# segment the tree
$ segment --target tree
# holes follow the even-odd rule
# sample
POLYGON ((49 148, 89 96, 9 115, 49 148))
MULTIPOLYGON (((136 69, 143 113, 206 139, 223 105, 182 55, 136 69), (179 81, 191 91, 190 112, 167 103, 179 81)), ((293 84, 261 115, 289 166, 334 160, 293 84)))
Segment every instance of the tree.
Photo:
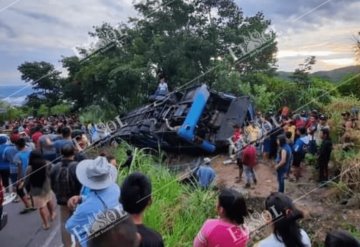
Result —
MULTIPOLYGON (((338 91, 344 96, 354 96, 360 99, 360 76, 356 76, 355 74, 350 74, 344 78, 339 82, 340 84, 338 91)), ((358 32, 357 36, 354 37, 355 43, 354 47, 355 51, 355 55, 358 62, 360 62, 360 32, 358 32)))
POLYGON ((297 68, 291 77, 295 82, 306 87, 309 87, 311 82, 310 79, 309 74, 312 69, 312 67, 316 62, 316 58, 315 56, 311 56, 307 58, 306 58, 303 64, 299 64, 299 68, 297 68))
POLYGON ((258 70, 270 72, 273 68, 276 43, 272 44, 257 55, 249 58, 240 64, 229 64, 227 57, 231 57, 228 48, 244 43, 244 38, 254 31, 263 32, 269 27, 270 23, 261 12, 253 17, 245 18, 241 10, 233 0, 200 0, 191 2, 182 0, 164 0, 159 7, 160 1, 142 1, 134 6, 143 19, 131 18, 128 24, 121 24, 117 28, 106 23, 94 28, 90 35, 98 40, 98 46, 103 47, 97 50, 91 49, 82 52, 89 57, 80 61, 75 58, 63 58, 63 66, 69 70, 69 76, 64 84, 64 96, 71 101, 75 101, 78 107, 83 107, 95 104, 104 108, 115 107, 119 113, 123 113, 136 106, 147 101, 148 96, 156 90, 158 79, 154 71, 162 71, 166 77, 171 90, 195 83, 207 82, 208 84, 221 85, 226 89, 239 91, 239 76, 229 72, 235 70, 242 75, 258 70), (230 71, 218 74, 219 70, 211 71, 214 66, 213 58, 218 58, 226 64, 222 67, 230 71))
POLYGON ((37 116, 41 116, 46 117, 50 115, 50 108, 44 104, 40 105, 40 106, 37 111, 37 116))
POLYGON ((63 98, 69 101, 74 103, 74 108, 76 109, 86 107, 86 100, 85 98, 84 91, 81 86, 83 84, 76 78, 75 77, 80 70, 81 68, 81 63, 78 57, 74 56, 70 57, 63 57, 61 61, 62 63, 63 68, 67 69, 68 73, 68 75, 66 78, 62 79, 62 88, 63 98))
POLYGON ((238 94, 242 92, 240 85, 246 85, 248 81, 242 82, 241 78, 257 71, 270 75, 274 70, 276 47, 276 42, 272 41, 255 55, 244 54, 242 48, 249 45, 249 38, 253 44, 260 40, 269 27, 270 21, 260 12, 251 17, 244 17, 242 10, 237 5, 234 0, 198 0, 194 1, 180 0, 142 1, 133 5, 141 18, 130 18, 128 22, 115 26, 105 23, 96 27, 89 34, 97 43, 90 49, 78 48, 84 58, 70 57, 62 58, 62 66, 68 70, 68 78, 60 78, 60 73, 51 65, 43 62, 37 63, 26 63, 18 67, 24 80, 33 84, 38 91, 28 99, 34 108, 45 103, 49 106, 57 105, 62 98, 73 104, 75 109, 83 109, 91 105, 96 105, 103 109, 115 109, 117 114, 122 114, 139 105, 148 101, 148 97, 155 91, 158 83, 157 72, 161 71, 165 76, 171 90, 178 89, 196 83, 208 83, 216 88, 238 94), (229 47, 242 61, 233 61, 233 54, 229 54, 229 47), (43 100, 42 96, 53 101, 49 102, 43 100))
POLYGON ((358 75, 351 74, 347 76, 344 79, 338 83, 341 85, 338 87, 338 91, 344 96, 354 96, 359 99, 360 99, 360 76, 358 75))
POLYGON ((52 107, 51 107, 50 111, 52 115, 64 115, 70 112, 71 108, 71 105, 63 103, 61 104, 56 105, 52 107))
POLYGON ((2 123, 6 120, 10 120, 11 121, 17 119, 22 118, 26 116, 25 111, 20 107, 12 106, 8 103, 0 100, 0 123, 2 123))
POLYGON ((26 62, 17 67, 21 74, 21 79, 26 82, 31 84, 35 92, 28 99, 30 104, 35 101, 34 106, 39 106, 37 101, 41 101, 41 102, 51 106, 55 105, 61 97, 61 87, 60 72, 55 70, 53 65, 49 63, 45 62, 26 62))

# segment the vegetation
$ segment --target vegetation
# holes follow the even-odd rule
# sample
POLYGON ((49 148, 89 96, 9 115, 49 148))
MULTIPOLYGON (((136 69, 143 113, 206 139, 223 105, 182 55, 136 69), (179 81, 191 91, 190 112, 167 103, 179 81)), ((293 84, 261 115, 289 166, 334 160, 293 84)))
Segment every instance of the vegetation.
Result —
MULTIPOLYGON (((191 246, 194 238, 207 218, 216 216, 215 208, 216 202, 216 193, 213 191, 204 191, 198 188, 183 185, 178 182, 176 176, 170 173, 161 163, 158 158, 147 154, 142 150, 135 149, 133 163, 130 172, 139 171, 150 177, 153 185, 152 204, 145 213, 145 224, 161 233, 164 238, 165 246, 170 246, 185 247, 191 246)), ((117 155, 118 160, 125 161, 125 148, 118 148, 117 155)), ((120 172, 118 181, 120 186, 128 171, 120 172)))
POLYGON ((312 66, 316 63, 316 59, 315 56, 311 56, 307 58, 304 63, 299 65, 299 68, 297 68, 291 77, 294 81, 296 83, 303 86, 308 87, 311 85, 310 76, 309 78, 309 73, 312 69, 312 66))

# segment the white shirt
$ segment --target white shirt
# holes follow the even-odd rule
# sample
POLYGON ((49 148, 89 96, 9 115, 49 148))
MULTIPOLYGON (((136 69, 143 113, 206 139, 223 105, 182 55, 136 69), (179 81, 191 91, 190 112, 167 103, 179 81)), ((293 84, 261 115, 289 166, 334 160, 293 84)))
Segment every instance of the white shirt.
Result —
POLYGON ((168 86, 166 82, 162 82, 158 84, 160 85, 158 87, 160 91, 167 91, 168 90, 168 86))
POLYGON ((314 134, 314 139, 315 139, 317 144, 320 145, 322 141, 321 137, 320 136, 321 130, 323 129, 327 129, 331 130, 330 129, 329 125, 325 124, 325 125, 318 124, 317 127, 317 129, 314 134))
MULTIPOLYGON (((260 242, 259 241, 258 247, 285 247, 285 244, 279 241, 274 234, 272 234, 260 242)), ((310 239, 307 234, 302 228, 301 231, 302 243, 307 247, 311 247, 311 243, 310 239)))

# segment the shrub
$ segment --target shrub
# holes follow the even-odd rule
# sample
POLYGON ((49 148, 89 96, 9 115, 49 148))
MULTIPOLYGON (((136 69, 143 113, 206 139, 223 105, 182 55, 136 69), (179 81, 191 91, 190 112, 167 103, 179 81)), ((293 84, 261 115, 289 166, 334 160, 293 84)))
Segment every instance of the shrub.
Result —
POLYGON ((63 115, 69 113, 71 108, 71 105, 63 103, 63 104, 56 105, 52 107, 51 108, 50 110, 52 115, 63 115))

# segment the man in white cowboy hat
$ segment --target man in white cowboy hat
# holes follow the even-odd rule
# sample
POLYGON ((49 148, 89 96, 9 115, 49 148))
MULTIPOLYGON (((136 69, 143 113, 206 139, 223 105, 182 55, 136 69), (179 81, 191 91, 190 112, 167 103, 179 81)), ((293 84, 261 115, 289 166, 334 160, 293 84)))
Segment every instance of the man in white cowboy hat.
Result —
POLYGON ((90 189, 88 195, 80 201, 73 214, 66 223, 66 227, 67 231, 74 235, 81 246, 87 246, 87 237, 91 234, 90 229, 97 216, 110 209, 122 209, 120 202, 119 204, 120 188, 116 183, 117 171, 115 167, 108 163, 106 158, 100 156, 93 160, 84 160, 79 163, 76 168, 76 176, 82 185, 90 189))
POLYGON ((204 189, 207 189, 211 184, 213 182, 216 175, 214 169, 210 166, 211 164, 211 159, 207 157, 205 157, 202 164, 201 165, 198 170, 196 175, 197 175, 199 186, 204 189))

